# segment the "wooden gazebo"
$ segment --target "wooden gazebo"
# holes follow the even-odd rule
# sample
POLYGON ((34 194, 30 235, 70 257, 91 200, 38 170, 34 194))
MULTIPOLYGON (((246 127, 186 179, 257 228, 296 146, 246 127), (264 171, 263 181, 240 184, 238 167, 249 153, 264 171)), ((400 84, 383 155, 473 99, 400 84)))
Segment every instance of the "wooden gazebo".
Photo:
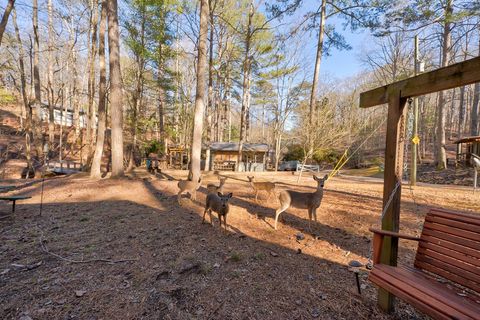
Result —
POLYGON ((472 136, 470 137, 466 137, 458 140, 453 143, 457 145, 456 156, 456 165, 461 164, 467 166, 471 166, 472 164, 471 159, 473 154, 480 155, 480 136, 472 136))
MULTIPOLYGON (((382 230, 398 232, 399 228, 400 207, 401 201, 401 182, 403 167, 403 161, 405 138, 406 102, 410 98, 480 82, 480 56, 472 59, 409 78, 365 92, 360 95, 360 107, 366 108, 388 103, 388 112, 386 136, 384 183, 383 196, 383 207, 390 203, 381 222, 382 230), (388 199, 393 196, 391 203, 388 199)), ((397 266, 398 246, 398 238, 388 236, 384 240, 380 258, 381 263, 392 266, 397 266)), ((393 310, 394 296, 385 290, 379 288, 378 303, 381 308, 387 311, 393 310)))

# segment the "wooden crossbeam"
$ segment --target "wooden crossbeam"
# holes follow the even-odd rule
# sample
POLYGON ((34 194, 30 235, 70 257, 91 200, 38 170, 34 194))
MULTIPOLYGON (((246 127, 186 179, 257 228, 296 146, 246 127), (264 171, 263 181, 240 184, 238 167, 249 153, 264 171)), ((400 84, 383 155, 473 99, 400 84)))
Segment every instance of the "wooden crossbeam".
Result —
POLYGON ((382 104, 388 103, 388 92, 393 88, 400 91, 400 98, 407 98, 414 97, 462 86, 480 82, 480 56, 472 59, 468 60, 442 68, 422 74, 368 91, 361 93, 360 98, 360 108, 367 108, 382 104))

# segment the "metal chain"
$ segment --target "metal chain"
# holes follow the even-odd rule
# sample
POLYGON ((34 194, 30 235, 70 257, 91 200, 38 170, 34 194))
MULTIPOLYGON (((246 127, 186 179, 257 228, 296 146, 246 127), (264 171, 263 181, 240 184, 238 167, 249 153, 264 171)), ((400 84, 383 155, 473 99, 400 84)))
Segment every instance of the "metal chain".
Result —
POLYGON ((394 188, 391 193, 385 206, 382 211, 381 218, 381 222, 383 222, 384 214, 385 216, 386 212, 390 205, 393 200, 393 198, 395 195, 398 189, 401 184, 401 180, 398 180, 394 188))

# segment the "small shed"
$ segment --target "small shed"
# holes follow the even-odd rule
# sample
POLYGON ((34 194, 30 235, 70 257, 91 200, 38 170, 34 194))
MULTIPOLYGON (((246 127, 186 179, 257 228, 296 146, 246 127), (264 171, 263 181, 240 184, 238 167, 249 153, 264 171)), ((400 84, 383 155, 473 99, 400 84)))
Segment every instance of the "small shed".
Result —
POLYGON ((471 159, 473 154, 480 155, 480 136, 473 136, 469 137, 466 137, 458 140, 453 143, 457 145, 456 158, 456 164, 460 164, 468 166, 472 165, 471 159))
POLYGON ((268 144, 258 143, 247 143, 243 144, 242 153, 242 159, 238 159, 239 143, 223 142, 213 142, 210 146, 211 158, 212 164, 211 168, 214 170, 227 171, 235 171, 238 162, 239 167, 239 171, 258 171, 256 172, 266 171, 266 165, 269 148, 268 144))

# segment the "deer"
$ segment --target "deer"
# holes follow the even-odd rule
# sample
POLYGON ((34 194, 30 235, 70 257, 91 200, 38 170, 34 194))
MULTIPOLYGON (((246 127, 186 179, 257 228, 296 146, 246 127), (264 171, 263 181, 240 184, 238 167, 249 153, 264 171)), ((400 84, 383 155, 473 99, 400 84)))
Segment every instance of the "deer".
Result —
POLYGON ((207 195, 204 214, 203 215, 202 223, 204 223, 206 214, 208 211, 210 218, 210 222, 213 227, 214 223, 213 225, 212 211, 217 212, 220 225, 220 229, 222 225, 222 216, 224 221, 224 232, 227 232, 227 215, 229 211, 230 207, 228 202, 232 198, 233 194, 231 193, 224 195, 219 192, 215 193, 210 193, 207 195))
POLYGON ((196 191, 200 188, 202 180, 202 179, 201 175, 198 180, 198 182, 187 180, 180 180, 177 185, 179 189, 179 191, 177 195, 178 202, 180 202, 181 196, 182 193, 186 191, 190 194, 190 196, 191 200, 195 201, 196 199, 196 191))
POLYGON ((274 229, 277 230, 277 222, 280 214, 289 208, 292 207, 300 209, 307 209, 309 216, 309 228, 310 226, 310 221, 314 218, 315 222, 317 222, 317 216, 316 211, 320 206, 322 201, 324 184, 328 179, 328 175, 325 175, 324 178, 318 178, 317 176, 313 176, 313 178, 317 183, 317 189, 314 193, 304 192, 300 192, 288 190, 284 190, 280 192, 278 198, 280 202, 280 208, 276 209, 274 229))
POLYGON ((218 177, 220 182, 219 186, 216 185, 212 183, 208 184, 207 187, 208 193, 213 193, 215 194, 219 192, 223 194, 223 188, 225 183, 227 179, 227 177, 218 177))
POLYGON ((271 196, 271 195, 275 193, 275 183, 271 182, 254 182, 254 177, 247 176, 248 179, 250 184, 254 190, 255 192, 255 201, 258 201, 258 192, 262 190, 268 192, 268 196, 267 201, 271 196))

